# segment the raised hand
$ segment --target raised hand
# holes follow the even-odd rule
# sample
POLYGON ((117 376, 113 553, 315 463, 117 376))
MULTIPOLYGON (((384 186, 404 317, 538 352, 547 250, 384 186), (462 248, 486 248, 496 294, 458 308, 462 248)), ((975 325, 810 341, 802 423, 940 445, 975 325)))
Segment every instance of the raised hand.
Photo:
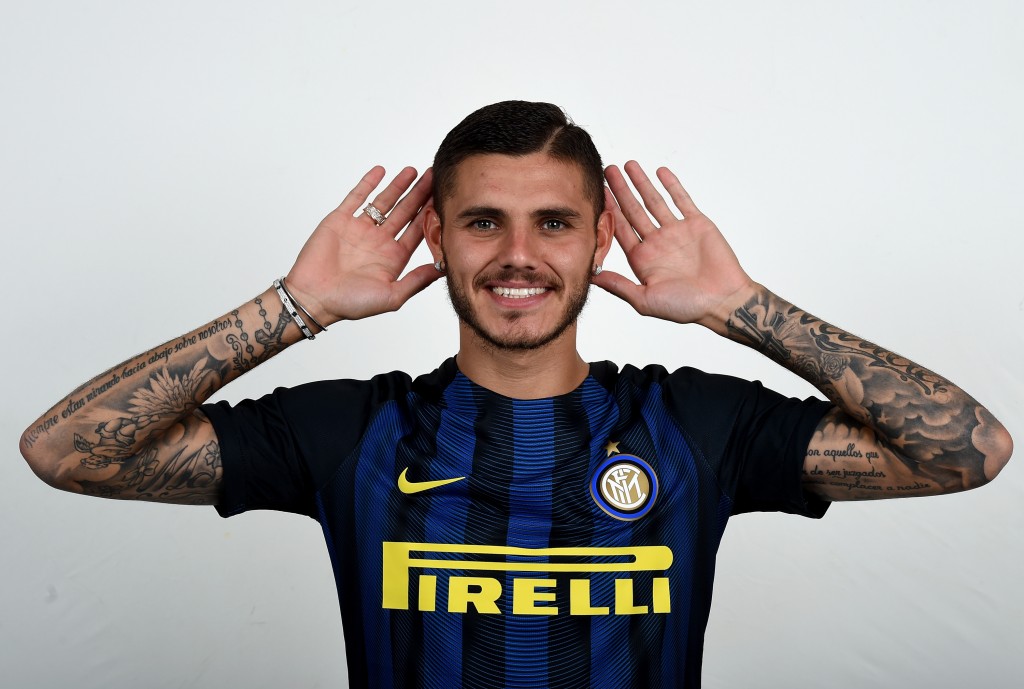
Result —
POLYGON ((593 283, 623 299, 640 313, 680 323, 699 323, 720 332, 723 316, 734 302, 744 300, 755 284, 742 268, 732 250, 714 223, 699 211, 675 175, 667 168, 658 168, 657 174, 683 218, 678 218, 637 162, 630 161, 623 167, 643 199, 643 205, 636 199, 618 168, 610 165, 605 171, 610 190, 606 190, 606 205, 613 212, 615 238, 625 253, 628 263, 640 284, 612 271, 605 271, 594 277, 593 283))
POLYGON ((286 278, 288 289, 320 322, 327 325, 342 319, 354 320, 397 309, 441 275, 430 265, 421 265, 398 279, 423 237, 424 209, 431 203, 432 173, 429 168, 407 194, 402 196, 416 178, 416 169, 406 167, 373 199, 372 204, 387 217, 380 227, 362 210, 370 193, 379 185, 385 174, 385 169, 377 165, 367 173, 336 209, 326 216, 306 242, 286 278))

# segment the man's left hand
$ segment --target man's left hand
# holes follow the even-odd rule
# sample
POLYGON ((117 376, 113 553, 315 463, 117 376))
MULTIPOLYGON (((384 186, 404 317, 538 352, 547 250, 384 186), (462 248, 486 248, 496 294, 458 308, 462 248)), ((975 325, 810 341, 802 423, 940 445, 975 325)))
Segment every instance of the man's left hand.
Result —
POLYGON ((714 223, 697 208, 675 175, 667 167, 658 168, 657 174, 683 218, 678 218, 637 162, 629 161, 623 167, 643 199, 643 205, 636 199, 618 168, 610 165, 605 171, 610 190, 606 190, 606 207, 613 212, 614 235, 640 285, 618 273, 607 270, 592 278, 593 283, 626 301, 641 314, 681 323, 699 323, 720 333, 724 332, 724 321, 735 307, 745 301, 756 285, 741 267, 731 248, 714 223))

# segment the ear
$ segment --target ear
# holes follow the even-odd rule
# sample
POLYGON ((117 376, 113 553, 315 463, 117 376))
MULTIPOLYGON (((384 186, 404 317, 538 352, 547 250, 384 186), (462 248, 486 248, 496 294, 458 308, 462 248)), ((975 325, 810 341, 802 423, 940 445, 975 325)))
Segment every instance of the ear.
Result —
POLYGON ((426 243, 435 261, 440 261, 443 257, 443 253, 441 247, 441 221, 434 205, 430 204, 424 210, 424 225, 423 230, 426 243))
POLYGON ((597 242, 594 259, 596 264, 603 264, 605 259, 611 248, 614 232, 614 220, 611 210, 606 209, 599 217, 597 223, 597 242))

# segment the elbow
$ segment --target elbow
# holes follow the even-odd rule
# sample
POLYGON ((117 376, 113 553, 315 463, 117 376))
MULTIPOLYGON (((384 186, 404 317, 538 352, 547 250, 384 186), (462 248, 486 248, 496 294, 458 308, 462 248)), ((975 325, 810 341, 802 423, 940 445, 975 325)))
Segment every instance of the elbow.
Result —
POLYGON ((20 444, 20 451, 28 466, 37 477, 49 486, 62 490, 77 492, 74 485, 68 478, 65 471, 61 471, 61 462, 56 461, 42 450, 36 447, 23 435, 20 444))
POLYGON ((980 457, 980 472, 977 468, 972 472, 977 479, 965 488, 974 488, 988 483, 995 479, 1009 461, 1013 451, 1013 441, 1009 431, 986 409, 980 406, 974 411, 979 424, 973 428, 970 437, 970 442, 976 457, 980 457))
POLYGON ((36 476, 45 483, 56 488, 58 483, 55 470, 37 454, 25 445, 23 440, 20 446, 22 455, 29 467, 36 476))
POLYGON ((985 454, 984 467, 985 483, 992 481, 1008 463, 1013 451, 1013 440, 1006 428, 993 418, 993 426, 988 434, 987 442, 981 448, 985 454))

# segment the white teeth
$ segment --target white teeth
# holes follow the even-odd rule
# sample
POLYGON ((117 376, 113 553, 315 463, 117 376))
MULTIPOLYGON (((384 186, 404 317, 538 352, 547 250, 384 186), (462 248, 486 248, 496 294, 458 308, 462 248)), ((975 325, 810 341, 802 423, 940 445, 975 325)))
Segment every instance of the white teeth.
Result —
POLYGON ((510 298, 524 298, 545 292, 547 288, 537 288, 539 287, 524 288, 492 287, 492 291, 499 296, 510 298))

